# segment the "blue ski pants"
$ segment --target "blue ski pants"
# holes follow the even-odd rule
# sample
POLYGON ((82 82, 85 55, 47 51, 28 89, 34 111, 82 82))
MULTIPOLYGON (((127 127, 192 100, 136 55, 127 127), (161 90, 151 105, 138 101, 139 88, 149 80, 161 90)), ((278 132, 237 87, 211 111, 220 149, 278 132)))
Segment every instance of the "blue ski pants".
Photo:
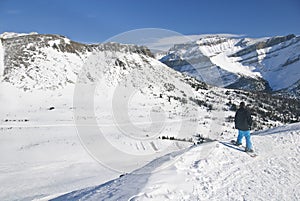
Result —
POLYGON ((242 140, 244 136, 246 139, 246 148, 248 149, 252 149, 252 146, 250 134, 250 130, 245 131, 239 130, 238 131, 238 136, 237 141, 238 143, 242 143, 242 140))

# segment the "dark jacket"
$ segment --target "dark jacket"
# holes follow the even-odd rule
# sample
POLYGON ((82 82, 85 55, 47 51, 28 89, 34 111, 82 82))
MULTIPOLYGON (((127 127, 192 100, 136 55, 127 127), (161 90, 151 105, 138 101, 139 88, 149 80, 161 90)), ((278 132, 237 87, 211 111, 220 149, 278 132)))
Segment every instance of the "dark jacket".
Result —
POLYGON ((251 115, 249 111, 247 109, 243 108, 239 108, 236 113, 235 116, 235 128, 244 131, 246 131, 251 129, 252 121, 251 115))

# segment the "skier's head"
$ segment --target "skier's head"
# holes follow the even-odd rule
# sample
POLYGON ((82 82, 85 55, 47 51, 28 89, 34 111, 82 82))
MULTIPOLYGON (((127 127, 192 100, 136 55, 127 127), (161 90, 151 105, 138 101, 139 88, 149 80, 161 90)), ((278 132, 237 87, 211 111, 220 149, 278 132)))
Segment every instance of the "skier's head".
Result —
POLYGON ((245 102, 241 102, 240 104, 240 108, 245 108, 245 102))

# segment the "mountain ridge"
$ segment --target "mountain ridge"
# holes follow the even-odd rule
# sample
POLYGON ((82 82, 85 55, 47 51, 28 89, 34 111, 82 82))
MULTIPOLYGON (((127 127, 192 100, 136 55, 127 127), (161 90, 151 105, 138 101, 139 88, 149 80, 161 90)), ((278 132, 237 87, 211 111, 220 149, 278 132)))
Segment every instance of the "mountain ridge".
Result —
MULTIPOLYGON (((299 70, 296 69, 300 62, 300 54, 296 53, 300 46, 300 37, 291 34, 286 36, 280 36, 257 39, 252 39, 240 36, 214 35, 209 35, 203 36, 198 40, 192 42, 181 44, 175 44, 160 61, 170 67, 178 71, 185 73, 199 80, 212 85, 236 89, 271 92, 295 96, 298 97, 299 79, 298 80, 299 70), (282 79, 282 75, 290 75, 290 79, 282 79)), ((53 50, 70 55, 62 55, 67 65, 72 67, 70 74, 76 74, 80 68, 78 64, 82 65, 84 60, 92 51, 105 51, 105 50, 137 53, 154 58, 154 56, 148 48, 144 46, 140 46, 114 43, 96 44, 86 44, 72 41, 64 36, 53 34, 43 34, 33 33, 27 34, 7 33, 3 33, 0 37, 1 42, 0 46, 0 56, 3 80, 13 83, 18 81, 12 77, 18 77, 19 80, 32 76, 30 72, 37 71, 43 59, 47 60, 45 56, 48 54, 54 54, 53 50), (37 47, 43 50, 50 49, 40 55, 36 56, 37 47), (20 68, 24 71, 22 76, 19 72, 20 68), (31 70, 26 67, 29 65, 33 66, 31 70), (34 62, 39 59, 41 62, 34 62), (24 55, 24 59, 19 57, 24 55)), ((66 85, 67 82, 75 82, 74 75, 61 82, 55 83, 55 85, 66 85)))
MULTIPOLYGON (((300 76, 300 72, 297 68, 300 64, 299 60, 300 56, 300 37, 292 34, 285 36, 279 36, 267 38, 257 39, 217 36, 205 37, 189 43, 174 45, 160 61, 172 68, 197 78, 199 80, 215 85, 223 87, 252 90, 260 91, 273 92, 287 88, 298 82, 300 76), (281 79, 284 77, 289 76, 289 79, 281 79)), ((292 94, 299 96, 292 91, 286 92, 292 94)))
MULTIPOLYGON (((109 97, 113 96, 114 87, 130 86, 140 91, 140 95, 149 97, 141 100, 148 101, 153 98, 156 101, 170 103, 173 101, 180 105, 187 105, 191 104, 195 107, 205 108, 209 111, 213 108, 216 110, 218 106, 213 106, 219 104, 225 111, 236 106, 238 101, 245 100, 249 103, 257 115, 257 118, 266 118, 267 113, 270 121, 260 122, 254 128, 259 129, 274 125, 274 122, 291 122, 298 121, 297 104, 292 107, 288 108, 288 104, 296 102, 294 100, 277 96, 270 96, 266 94, 258 92, 245 92, 238 90, 228 90, 214 87, 189 76, 185 75, 170 68, 166 65, 155 59, 153 55, 148 48, 141 46, 112 43, 86 45, 81 43, 73 42, 64 36, 48 34, 30 34, 0 40, 4 48, 4 70, 3 81, 11 84, 25 91, 44 90, 53 90, 62 89, 67 86, 75 87, 78 82, 101 84, 101 93, 109 94, 109 97), (260 102, 267 102, 267 112, 260 108, 260 102), (288 111, 286 116, 280 114, 284 111, 288 111), (254 100, 261 101, 256 103, 254 100), (233 97, 237 97, 235 101, 233 97), (286 119, 288 115, 289 120, 286 119)), ((218 52, 232 48, 236 42, 223 43, 229 39, 217 38, 217 47, 213 46, 204 53, 194 50, 199 54, 191 59, 196 63, 199 61, 199 56, 209 59, 208 55, 218 55, 218 52)), ((206 46, 215 41, 215 37, 213 36, 196 42, 206 46)), ((253 85, 252 81, 244 80, 244 85, 253 85)), ((264 80, 256 82, 260 86, 262 81, 266 84, 264 80)), ((111 100, 108 99, 105 104, 111 104, 111 100)), ((231 74, 227 74, 230 81, 231 79, 231 74)), ((197 48, 197 44, 191 43, 195 47, 197 48)), ((174 62, 178 61, 177 56, 174 62)), ((181 47, 180 51, 184 51, 181 47)))
POLYGON ((4 51, 2 52, 3 58, 3 80, 19 86, 25 90, 29 90, 32 88, 46 88, 53 89, 64 86, 68 83, 75 83, 77 75, 84 64, 84 62, 93 51, 105 51, 129 53, 135 53, 146 56, 153 57, 152 53, 146 47, 140 46, 114 43, 94 44, 86 44, 75 42, 61 35, 45 34, 30 34, 28 35, 24 35, 5 38, 0 38, 4 51), (50 79, 45 79, 44 75, 50 76, 50 79), (38 86, 43 83, 46 83, 45 86, 38 86))
MULTIPOLYGON (((2 169, 0 175, 2 179, 2 187, 1 200, 39 199, 49 195, 55 195, 48 199, 54 198, 63 192, 72 192, 78 189, 83 189, 81 195, 86 194, 87 186, 96 186, 118 177, 129 179, 130 183, 142 180, 133 180, 125 175, 149 163, 162 162, 172 162, 173 154, 165 155, 191 146, 191 138, 197 134, 205 138, 227 141, 236 138, 237 132, 234 126, 234 114, 241 101, 246 102, 254 121, 252 127, 254 131, 300 121, 300 105, 297 100, 262 92, 254 92, 237 89, 226 89, 206 84, 171 68, 156 59, 145 49, 131 45, 112 43, 86 45, 70 41, 65 37, 57 35, 25 35, 7 39, 1 39, 0 52, 4 58, 5 75, 0 84, 0 122, 0 152, 5 154, 1 157, 2 169), (165 156, 161 162, 159 156, 165 156)), ((178 161, 177 165, 185 170, 182 176, 191 175, 190 179, 196 178, 192 183, 203 185, 210 185, 202 179, 209 174, 199 177, 191 172, 197 172, 203 161, 193 160, 194 156, 198 156, 209 152, 202 152, 200 147, 186 156, 190 162, 178 161)), ((216 55, 233 44, 219 45, 218 47, 212 46, 205 54, 216 55)), ((288 152, 291 148, 279 138, 283 148, 288 152)), ((226 147, 218 148, 218 144, 211 144, 213 149, 224 151, 226 147)), ((259 150, 266 147, 262 141, 255 146, 259 150)), ((249 159, 248 155, 241 153, 240 160, 249 159)), ((91 196, 102 196, 90 190, 91 196)), ((233 159, 237 154, 234 149, 231 154, 233 159)), ((217 166, 222 169, 228 170, 228 166, 217 166)), ((288 135, 287 140, 292 141, 293 135, 288 135)), ((228 149, 225 154, 213 153, 219 156, 226 156, 228 149)), ((74 199, 74 194, 70 193, 70 199, 74 199)), ((237 168, 244 167, 239 162, 237 168)), ((177 183, 186 183, 179 179, 177 183)), ((265 143, 271 143, 269 138, 265 143)), ((154 191, 148 191, 152 196, 154 191)), ((110 186, 101 185, 105 188, 110 186)))

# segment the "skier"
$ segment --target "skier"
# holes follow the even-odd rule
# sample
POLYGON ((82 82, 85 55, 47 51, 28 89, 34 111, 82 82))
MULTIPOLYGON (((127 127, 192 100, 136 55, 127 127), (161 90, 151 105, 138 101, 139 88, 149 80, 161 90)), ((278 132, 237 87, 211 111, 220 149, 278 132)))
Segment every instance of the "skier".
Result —
POLYGON ((246 152, 253 152, 253 150, 250 135, 250 129, 252 124, 252 120, 250 112, 246 109, 245 104, 245 102, 241 102, 240 105, 240 106, 235 115, 235 128, 238 129, 238 135, 236 143, 237 147, 238 146, 242 144, 242 140, 245 135, 246 141, 246 152))

